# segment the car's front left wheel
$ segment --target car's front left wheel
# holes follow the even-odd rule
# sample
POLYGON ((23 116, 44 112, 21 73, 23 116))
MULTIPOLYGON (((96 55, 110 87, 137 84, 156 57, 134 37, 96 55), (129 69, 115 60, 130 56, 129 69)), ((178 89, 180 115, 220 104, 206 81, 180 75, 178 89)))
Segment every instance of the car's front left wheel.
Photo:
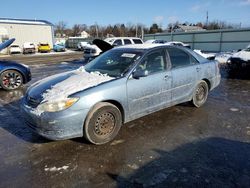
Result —
POLYGON ((99 145, 104 144, 114 139, 115 137, 118 133, 122 125, 122 116, 120 111, 115 105, 105 102, 101 102, 94 106, 92 110, 89 113, 86 119, 84 126, 84 137, 90 142, 94 144, 99 145))
POLYGON ((13 70, 7 70, 3 72, 0 76, 0 84, 3 89, 7 90, 11 90, 18 89, 23 83, 23 78, 20 72, 13 70))

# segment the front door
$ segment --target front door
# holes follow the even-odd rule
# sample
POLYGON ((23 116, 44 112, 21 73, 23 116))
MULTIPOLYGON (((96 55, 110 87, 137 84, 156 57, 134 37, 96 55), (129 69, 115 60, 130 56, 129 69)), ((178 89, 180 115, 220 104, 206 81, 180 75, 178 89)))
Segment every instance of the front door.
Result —
POLYGON ((142 77, 136 79, 131 76, 127 82, 127 93, 128 103, 129 109, 130 119, 134 119, 142 116, 159 109, 167 104, 171 102, 171 84, 172 80, 171 71, 166 70, 166 65, 165 52, 162 50, 156 50, 147 55, 135 69, 140 69, 148 72, 148 76, 142 77))

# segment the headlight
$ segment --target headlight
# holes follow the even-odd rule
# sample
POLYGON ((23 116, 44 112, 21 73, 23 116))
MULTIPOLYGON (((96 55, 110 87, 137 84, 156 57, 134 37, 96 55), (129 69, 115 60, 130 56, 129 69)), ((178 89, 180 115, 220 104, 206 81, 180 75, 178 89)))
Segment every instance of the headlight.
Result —
POLYGON ((38 107, 40 111, 49 112, 55 112, 63 110, 68 108, 78 101, 79 98, 67 98, 59 101, 53 102, 46 102, 39 105, 38 107))

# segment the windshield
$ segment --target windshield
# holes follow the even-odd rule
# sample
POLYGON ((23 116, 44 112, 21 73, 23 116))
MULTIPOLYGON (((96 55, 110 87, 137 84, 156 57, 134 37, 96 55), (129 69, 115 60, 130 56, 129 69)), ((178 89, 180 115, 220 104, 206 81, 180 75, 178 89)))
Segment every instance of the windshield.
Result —
POLYGON ((99 72, 102 74, 106 74, 111 77, 120 77, 124 75, 138 59, 140 59, 142 53, 141 51, 129 50, 121 50, 115 49, 106 52, 100 56, 95 59, 85 66, 85 70, 88 72, 99 72))

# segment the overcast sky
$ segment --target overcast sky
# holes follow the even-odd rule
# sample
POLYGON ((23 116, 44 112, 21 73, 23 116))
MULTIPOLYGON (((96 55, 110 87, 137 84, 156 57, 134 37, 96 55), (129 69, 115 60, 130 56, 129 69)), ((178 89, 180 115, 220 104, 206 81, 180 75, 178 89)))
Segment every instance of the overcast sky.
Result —
POLYGON ((32 0, 10 0, 1 1, 0 10, 1 8, 0 17, 5 18, 41 19, 49 21, 54 24, 60 21, 65 21, 69 27, 75 24, 84 24, 91 25, 96 23, 100 25, 104 25, 120 23, 141 23, 149 26, 153 23, 161 24, 163 27, 167 27, 168 23, 174 22, 176 21, 194 23, 206 21, 206 11, 208 11, 209 17, 209 21, 218 20, 225 21, 229 23, 239 24, 241 23, 243 27, 250 27, 250 0, 88 0, 73 0, 69 1, 63 0, 58 1, 44 0, 40 1, 32 0))

